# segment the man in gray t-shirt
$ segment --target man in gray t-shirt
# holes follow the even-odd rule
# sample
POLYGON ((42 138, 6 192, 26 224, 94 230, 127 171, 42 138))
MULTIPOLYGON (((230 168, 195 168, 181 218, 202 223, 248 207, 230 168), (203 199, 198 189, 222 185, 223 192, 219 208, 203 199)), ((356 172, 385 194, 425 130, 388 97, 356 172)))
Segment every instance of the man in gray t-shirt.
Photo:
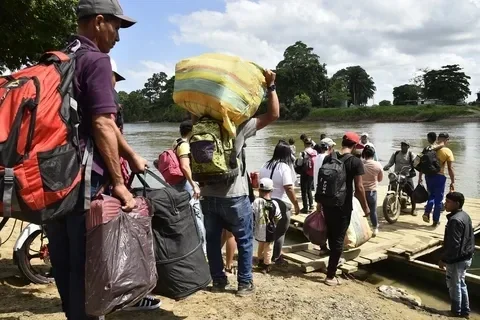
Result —
MULTIPOLYGON (((228 184, 224 182, 212 185, 206 185, 201 188, 201 204, 204 215, 207 243, 207 253, 213 285, 212 292, 223 292, 228 283, 224 270, 224 266, 221 248, 222 229, 226 229, 232 233, 236 239, 238 250, 238 288, 237 295, 244 296, 254 292, 252 272, 253 246, 253 231, 252 208, 249 198, 248 176, 242 173, 244 164, 239 160, 240 166, 239 174, 232 183, 228 184)), ((265 75, 268 91, 268 109, 267 113, 251 118, 238 127, 235 142, 235 150, 238 158, 240 158, 243 147, 247 139, 255 135, 257 131, 279 118, 279 103, 275 88, 275 73, 266 69, 265 75)))
POLYGON ((407 141, 401 141, 401 149, 393 153, 389 161, 385 167, 384 166, 384 171, 388 171, 394 164, 394 172, 400 172, 403 168, 403 173, 407 175, 407 184, 404 190, 410 198, 412 194, 414 189, 414 184, 412 178, 416 174, 413 166, 413 162, 416 156, 413 152, 409 151, 410 145, 407 141), (404 168, 408 166, 410 169, 404 168))

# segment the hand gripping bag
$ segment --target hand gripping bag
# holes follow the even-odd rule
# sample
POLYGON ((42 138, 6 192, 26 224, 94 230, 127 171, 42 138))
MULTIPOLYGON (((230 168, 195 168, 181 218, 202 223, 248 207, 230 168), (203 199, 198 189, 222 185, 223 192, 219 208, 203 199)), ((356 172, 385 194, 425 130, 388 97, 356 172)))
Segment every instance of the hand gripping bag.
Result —
POLYGON ((157 280, 153 242, 153 237, 151 229, 151 215, 150 206, 144 198, 136 197, 137 208, 128 213, 122 211, 120 200, 102 194, 99 199, 91 202, 91 209, 87 214, 85 303, 86 313, 91 316, 101 316, 134 304, 151 292, 155 287, 157 280))
POLYGON ((207 116, 222 122, 224 127, 231 137, 236 137, 235 127, 252 117, 257 110, 265 94, 266 84, 263 69, 253 63, 242 60, 238 57, 222 54, 204 54, 199 56, 186 59, 176 63, 174 91, 173 98, 175 103, 198 117, 207 116))
POLYGON ((364 212, 357 198, 353 196, 353 209, 351 217, 351 221, 344 240, 344 244, 347 249, 351 249, 356 248, 367 242, 372 236, 372 232, 366 217, 364 217, 364 212))
POLYGON ((412 197, 412 201, 414 201, 416 203, 423 203, 427 201, 429 197, 429 194, 425 187, 421 184, 418 184, 414 191, 413 192, 412 197))
POLYGON ((308 215, 305 220, 303 226, 303 233, 311 243, 322 246, 326 245, 327 241, 327 232, 325 220, 324 215, 322 210, 316 211, 308 215))

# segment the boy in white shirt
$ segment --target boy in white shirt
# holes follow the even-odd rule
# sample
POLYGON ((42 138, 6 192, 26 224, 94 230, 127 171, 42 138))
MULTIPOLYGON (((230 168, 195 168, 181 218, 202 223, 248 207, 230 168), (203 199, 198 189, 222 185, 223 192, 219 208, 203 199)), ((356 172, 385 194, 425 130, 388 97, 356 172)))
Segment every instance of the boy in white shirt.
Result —
POLYGON ((259 183, 259 198, 255 199, 252 205, 253 206, 254 220, 254 236, 258 243, 258 251, 257 256, 259 260, 259 268, 261 268, 263 273, 268 273, 271 269, 272 257, 276 225, 282 216, 280 210, 276 204, 271 198, 271 194, 273 190, 273 181, 268 178, 262 178, 259 183))

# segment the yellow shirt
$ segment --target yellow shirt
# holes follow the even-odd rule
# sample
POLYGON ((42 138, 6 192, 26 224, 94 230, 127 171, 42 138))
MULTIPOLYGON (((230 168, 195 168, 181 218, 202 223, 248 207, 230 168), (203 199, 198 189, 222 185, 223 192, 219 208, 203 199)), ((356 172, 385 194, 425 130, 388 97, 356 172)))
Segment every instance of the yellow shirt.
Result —
POLYGON ((452 162, 454 161, 454 157, 452 152, 449 148, 445 147, 443 147, 436 151, 437 157, 440 163, 440 170, 439 174, 443 174, 444 176, 445 166, 448 161, 452 162))
MULTIPOLYGON (((186 155, 188 156, 190 153, 190 147, 188 142, 184 139, 183 139, 184 141, 177 147, 176 152, 176 153, 179 158, 186 155)), ((174 150, 177 145, 177 141, 175 141, 172 146, 172 147, 174 150)))

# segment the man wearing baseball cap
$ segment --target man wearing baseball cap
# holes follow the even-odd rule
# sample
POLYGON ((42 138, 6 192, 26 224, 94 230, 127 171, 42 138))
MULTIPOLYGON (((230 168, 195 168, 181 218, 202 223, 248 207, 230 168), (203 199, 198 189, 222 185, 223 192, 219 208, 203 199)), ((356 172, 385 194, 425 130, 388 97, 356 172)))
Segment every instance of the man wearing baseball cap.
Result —
POLYGON ((364 171, 362 160, 351 154, 360 140, 358 134, 351 132, 347 132, 343 137, 341 150, 338 152, 334 152, 326 157, 318 174, 318 185, 316 190, 315 199, 318 205, 322 206, 328 231, 327 236, 330 249, 330 255, 327 270, 327 276, 325 280, 325 284, 331 286, 339 285, 340 281, 336 277, 336 272, 343 250, 344 238, 350 223, 353 207, 353 199, 354 191, 367 217, 370 212, 365 196, 362 178, 364 171), (342 161, 344 173, 340 172, 333 174, 333 170, 338 170, 338 160, 342 161), (344 184, 339 183, 339 180, 343 180, 344 184))
MULTIPOLYGON (((117 112, 117 106, 114 99, 112 81, 112 68, 108 54, 119 39, 119 29, 132 26, 136 21, 124 15, 121 7, 117 0, 80 0, 77 9, 78 27, 77 32, 68 48, 76 51, 77 55, 73 82, 74 96, 82 115, 79 132, 82 145, 92 146, 88 141, 94 141, 93 163, 88 162, 85 171, 86 178, 91 172, 91 190, 84 190, 93 196, 97 191, 94 186, 102 186, 108 178, 113 187, 111 192, 122 201, 124 211, 132 210, 136 204, 123 179, 120 163, 120 153, 127 160, 133 172, 145 171, 147 161, 135 153, 122 136, 113 117, 117 112)), ((98 319, 85 314, 85 258, 86 246, 85 211, 71 213, 60 219, 47 223, 46 230, 49 241, 49 251, 55 280, 62 302, 62 308, 68 320, 98 319)))

